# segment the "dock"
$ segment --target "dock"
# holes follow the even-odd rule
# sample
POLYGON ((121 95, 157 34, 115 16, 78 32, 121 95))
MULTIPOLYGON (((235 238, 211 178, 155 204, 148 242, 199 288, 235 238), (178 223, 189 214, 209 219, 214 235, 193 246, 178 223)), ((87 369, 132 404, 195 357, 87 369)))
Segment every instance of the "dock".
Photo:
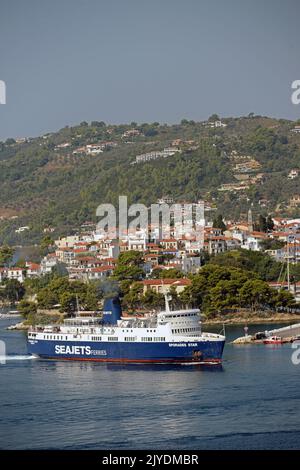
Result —
POLYGON ((280 328, 270 330, 266 330, 262 332, 258 332, 253 335, 245 335, 241 337, 235 339, 231 344, 258 344, 262 343, 265 338, 272 336, 278 336, 282 338, 284 343, 289 343, 299 339, 300 335, 300 323, 291 325, 280 328))

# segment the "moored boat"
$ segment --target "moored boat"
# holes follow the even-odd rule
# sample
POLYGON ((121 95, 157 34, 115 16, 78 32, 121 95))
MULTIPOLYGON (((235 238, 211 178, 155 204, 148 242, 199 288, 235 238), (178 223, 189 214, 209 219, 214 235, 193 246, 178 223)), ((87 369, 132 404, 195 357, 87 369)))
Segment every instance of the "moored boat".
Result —
POLYGON ((282 338, 278 336, 271 336, 263 340, 263 343, 266 344, 283 344, 283 342, 284 342, 282 338))

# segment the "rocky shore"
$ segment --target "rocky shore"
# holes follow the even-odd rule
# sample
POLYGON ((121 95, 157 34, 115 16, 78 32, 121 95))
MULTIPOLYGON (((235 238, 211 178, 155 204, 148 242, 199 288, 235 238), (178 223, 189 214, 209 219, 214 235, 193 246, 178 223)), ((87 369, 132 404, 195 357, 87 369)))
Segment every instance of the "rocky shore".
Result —
MULTIPOLYGON (((248 315, 244 313, 240 314, 236 314, 229 317, 217 316, 212 319, 202 317, 202 325, 218 325, 222 324, 229 325, 236 325, 272 323, 300 323, 300 315, 291 314, 287 313, 282 313, 274 312, 274 315, 262 315, 255 313, 248 314, 248 315)), ((27 321, 23 321, 10 326, 6 329, 11 330, 28 330, 30 326, 27 321)))

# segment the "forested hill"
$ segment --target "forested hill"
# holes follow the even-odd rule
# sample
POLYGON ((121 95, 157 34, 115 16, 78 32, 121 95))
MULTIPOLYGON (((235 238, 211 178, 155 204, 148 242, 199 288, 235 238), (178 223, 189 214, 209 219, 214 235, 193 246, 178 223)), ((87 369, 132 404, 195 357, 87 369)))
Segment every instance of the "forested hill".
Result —
POLYGON ((10 139, 0 144, 0 243, 24 244, 39 241, 46 227, 55 228, 54 236, 73 231, 87 220, 96 221, 95 211, 98 204, 111 202, 116 204, 119 195, 128 195, 130 202, 141 202, 149 204, 166 195, 172 196, 176 202, 206 200, 228 219, 244 217, 251 203, 255 214, 297 215, 298 209, 291 199, 300 192, 299 186, 300 176, 289 176, 290 170, 300 168, 300 133, 295 132, 295 122, 251 115, 247 117, 219 119, 215 114, 206 122, 183 121, 176 125, 149 124, 107 125, 103 122, 82 123, 77 126, 64 128, 59 131, 36 138, 14 140, 10 139), (161 157, 147 162, 134 163, 137 155, 163 150, 172 147, 175 153, 165 158, 161 157), (20 233, 15 233, 23 225, 30 229, 20 233))

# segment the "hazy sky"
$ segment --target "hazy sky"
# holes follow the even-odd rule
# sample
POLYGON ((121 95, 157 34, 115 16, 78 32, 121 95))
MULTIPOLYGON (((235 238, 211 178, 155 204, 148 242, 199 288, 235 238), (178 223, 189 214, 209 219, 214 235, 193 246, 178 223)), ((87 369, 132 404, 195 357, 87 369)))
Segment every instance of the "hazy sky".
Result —
POLYGON ((235 116, 253 113, 295 119, 300 118, 300 105, 296 106, 291 103, 291 82, 300 78, 300 26, 300 0, 17 0, 0 0, 0 80, 5 80, 7 87, 7 105, 0 105, 0 139, 19 136, 33 136, 87 120, 103 120, 108 123, 156 121, 174 123, 184 118, 202 120, 215 112, 223 116, 235 116))

